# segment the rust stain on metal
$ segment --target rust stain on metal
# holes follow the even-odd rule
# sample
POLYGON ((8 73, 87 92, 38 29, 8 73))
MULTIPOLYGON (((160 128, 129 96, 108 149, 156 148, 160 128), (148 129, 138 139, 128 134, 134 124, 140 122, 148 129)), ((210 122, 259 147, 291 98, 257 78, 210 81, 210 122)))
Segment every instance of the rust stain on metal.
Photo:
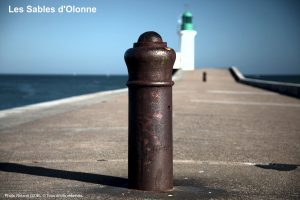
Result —
POLYGON ((156 113, 155 112, 154 117, 160 120, 161 118, 162 120, 163 115, 160 113, 156 113))
POLYGON ((172 132, 172 85, 174 84, 172 80, 172 70, 176 55, 173 49, 169 48, 158 33, 154 32, 146 32, 140 36, 137 43, 134 43, 133 48, 127 50, 124 56, 128 70, 129 77, 127 84, 129 91, 129 121, 128 160, 128 171, 129 187, 135 189, 151 191, 167 191, 173 188, 173 155, 172 132))
POLYGON ((160 96, 158 92, 156 91, 152 91, 151 94, 152 98, 154 98, 154 100, 160 100, 160 96))

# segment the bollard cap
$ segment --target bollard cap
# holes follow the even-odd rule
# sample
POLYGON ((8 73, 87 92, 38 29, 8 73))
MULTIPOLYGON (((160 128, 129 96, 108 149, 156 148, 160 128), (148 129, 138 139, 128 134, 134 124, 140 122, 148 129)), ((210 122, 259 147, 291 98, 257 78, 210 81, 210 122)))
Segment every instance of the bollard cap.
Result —
POLYGON ((161 36, 157 33, 153 31, 149 31, 140 35, 140 37, 138 39, 137 43, 134 43, 134 47, 152 46, 161 47, 167 47, 167 44, 164 42, 163 41, 161 36))
POLYGON ((139 39, 138 37, 138 42, 140 43, 155 42, 163 42, 161 36, 157 33, 153 31, 150 31, 146 32, 140 35, 139 39))
POLYGON ((168 85, 173 85, 172 79, 172 75, 173 65, 175 61, 176 55, 175 51, 172 49, 167 47, 167 43, 163 41, 161 36, 157 33, 153 31, 149 31, 140 35, 137 42, 133 44, 133 48, 128 49, 125 53, 124 57, 128 69, 129 77, 127 84, 132 86, 137 85, 146 85, 150 86, 159 85, 163 86, 168 85))

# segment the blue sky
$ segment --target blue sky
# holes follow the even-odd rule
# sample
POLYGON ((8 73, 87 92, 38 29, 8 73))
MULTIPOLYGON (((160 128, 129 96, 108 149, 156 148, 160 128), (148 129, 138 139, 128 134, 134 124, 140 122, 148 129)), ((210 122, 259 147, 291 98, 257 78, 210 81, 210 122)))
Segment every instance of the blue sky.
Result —
POLYGON ((238 66, 244 74, 300 74, 300 1, 296 0, 153 0, 50 0, 0 0, 0 73, 74 74, 128 74, 123 57, 126 49, 130 48, 142 32, 153 30, 159 33, 172 49, 179 50, 178 23, 180 16, 186 9, 184 4, 188 4, 188 10, 193 13, 194 27, 198 33, 196 37, 196 67, 215 67, 238 66), (67 13, 61 14, 56 13, 50 14, 8 13, 8 5, 20 7, 43 5, 56 8, 61 5, 94 6, 98 9, 95 14, 71 14, 67 13))

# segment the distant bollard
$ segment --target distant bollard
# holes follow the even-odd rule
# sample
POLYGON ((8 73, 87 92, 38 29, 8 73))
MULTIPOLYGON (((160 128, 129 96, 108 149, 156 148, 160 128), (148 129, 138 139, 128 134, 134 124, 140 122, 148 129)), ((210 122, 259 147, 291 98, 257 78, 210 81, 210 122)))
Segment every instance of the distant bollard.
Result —
POLYGON ((207 74, 204 70, 203 75, 203 82, 206 82, 207 80, 207 74))
POLYGON ((129 117, 128 160, 128 172, 129 188, 150 191, 166 191, 173 188, 173 156, 172 133, 172 85, 174 84, 172 80, 172 70, 176 55, 173 49, 167 47, 167 43, 163 42, 161 36, 155 32, 145 32, 139 38, 137 43, 134 43, 133 48, 127 50, 124 56, 128 70, 129 76, 127 84, 129 91, 129 117))

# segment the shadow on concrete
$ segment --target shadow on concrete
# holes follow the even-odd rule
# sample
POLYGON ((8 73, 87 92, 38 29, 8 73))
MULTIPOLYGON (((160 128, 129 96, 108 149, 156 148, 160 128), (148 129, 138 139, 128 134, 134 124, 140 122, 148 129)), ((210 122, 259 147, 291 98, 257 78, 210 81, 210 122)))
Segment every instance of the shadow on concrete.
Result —
POLYGON ((206 199, 212 199, 220 197, 227 198, 228 193, 224 190, 220 189, 206 187, 204 183, 199 180, 195 179, 186 180, 182 179, 178 179, 174 180, 174 186, 173 190, 162 192, 141 191, 137 190, 128 189, 128 179, 124 178, 111 176, 88 173, 62 170, 46 168, 42 167, 32 166, 14 163, 0 162, 0 171, 32 175, 45 177, 56 178, 79 181, 84 182, 104 185, 113 187, 105 187, 100 189, 99 187, 87 189, 81 193, 87 197, 92 197, 96 198, 104 194, 114 198, 126 199, 130 198, 153 199, 163 199, 170 198, 171 195, 173 200, 206 199))
POLYGON ((288 164, 284 164, 274 163, 270 163, 268 164, 256 164, 255 166, 260 168, 267 169, 282 171, 291 171, 297 169, 297 167, 300 165, 288 164))
POLYGON ((127 184, 128 180, 125 178, 104 175, 87 173, 62 170, 46 168, 42 167, 33 166, 29 166, 20 164, 12 163, 5 163, 1 162, 0 165, 0 171, 17 173, 33 175, 40 176, 56 178, 57 178, 80 181, 84 182, 104 185, 109 186, 119 187, 123 188, 127 188, 127 184))

